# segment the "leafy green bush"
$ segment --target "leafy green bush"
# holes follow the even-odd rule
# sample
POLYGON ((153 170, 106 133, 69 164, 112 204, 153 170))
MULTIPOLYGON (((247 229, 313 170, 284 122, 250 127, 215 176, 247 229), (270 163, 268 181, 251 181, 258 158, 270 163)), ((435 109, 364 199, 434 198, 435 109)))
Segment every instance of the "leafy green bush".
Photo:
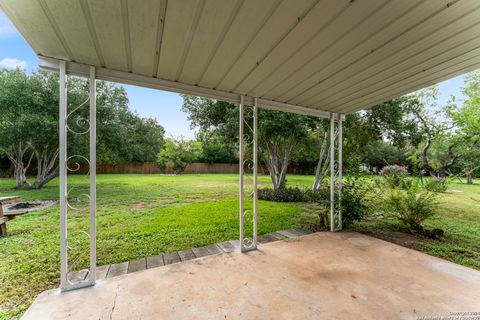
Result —
POLYGON ((187 165, 193 163, 201 154, 202 150, 202 146, 200 142, 189 140, 177 139, 179 140, 171 139, 166 139, 164 147, 159 153, 158 152, 156 161, 158 166, 163 169, 170 167, 176 175, 184 171, 187 165))
POLYGON ((424 230, 421 225, 423 221, 435 214, 438 208, 437 195, 425 189, 421 188, 416 184, 412 184, 411 188, 405 189, 393 188, 389 189, 384 192, 383 202, 385 211, 394 214, 400 221, 408 226, 411 230, 420 232, 424 230))
POLYGON ((343 185, 341 201, 342 223, 345 227, 356 221, 360 221, 371 212, 372 206, 369 195, 372 189, 372 187, 367 178, 360 176, 353 175, 351 176, 347 176, 343 185))
POLYGON ((297 187, 287 187, 276 190, 269 188, 259 188, 257 192, 258 192, 258 199, 263 200, 279 202, 310 202, 309 192, 305 189, 301 189, 297 187))
POLYGON ((446 178, 439 178, 433 177, 432 179, 428 179, 423 185, 426 190, 433 192, 441 193, 445 192, 448 188, 448 182, 446 178))
POLYGON ((408 179, 407 180, 408 175, 408 171, 404 167, 396 165, 390 165, 382 168, 380 172, 380 176, 382 177, 384 182, 386 183, 388 187, 393 188, 399 187, 404 188, 408 188, 410 183, 408 179))
MULTIPOLYGON (((366 215, 370 212, 371 208, 368 197, 371 187, 366 178, 355 176, 349 176, 344 179, 342 191, 342 195, 340 207, 342 214, 342 222, 343 226, 347 226, 353 222, 361 220, 366 215)), ((330 188, 324 188, 317 190, 304 189, 296 187, 286 187, 278 190, 274 190, 270 188, 266 188, 258 189, 258 199, 263 200, 279 202, 310 202, 317 203, 326 208, 321 214, 328 214, 330 205, 330 188)), ((335 192, 335 207, 339 210, 338 192, 335 192)))

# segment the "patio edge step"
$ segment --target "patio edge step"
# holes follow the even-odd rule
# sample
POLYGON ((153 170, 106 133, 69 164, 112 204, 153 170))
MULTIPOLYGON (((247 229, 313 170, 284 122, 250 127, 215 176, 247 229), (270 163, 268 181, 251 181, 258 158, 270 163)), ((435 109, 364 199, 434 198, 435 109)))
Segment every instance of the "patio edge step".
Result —
MULTIPOLYGON (((220 254, 236 252, 239 251, 239 240, 231 240, 212 244, 206 246, 176 251, 160 255, 145 257, 109 265, 97 266, 96 271, 96 279, 101 280, 145 270, 164 266, 175 263, 178 263, 203 257, 220 254)), ((297 228, 295 229, 281 230, 257 236, 259 245, 279 241, 296 238, 305 235, 313 233, 314 232, 297 228)), ((70 272, 68 275, 69 279, 75 280, 87 278, 89 271, 84 269, 79 271, 70 272)))

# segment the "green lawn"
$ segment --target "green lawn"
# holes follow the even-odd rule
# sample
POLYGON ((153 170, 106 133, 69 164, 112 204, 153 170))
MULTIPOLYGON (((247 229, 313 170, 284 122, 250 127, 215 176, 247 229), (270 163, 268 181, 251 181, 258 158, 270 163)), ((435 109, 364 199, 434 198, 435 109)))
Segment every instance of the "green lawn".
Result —
POLYGON ((454 182, 450 182, 448 190, 444 193, 439 194, 440 207, 437 215, 427 220, 424 225, 427 229, 440 228, 444 230, 445 234, 441 240, 433 240, 417 235, 408 234, 405 227, 392 217, 386 217, 382 219, 371 218, 354 225, 351 229, 365 233, 422 251, 434 256, 440 257, 450 261, 480 270, 480 185, 478 179, 473 186, 454 182))
MULTIPOLYGON (((238 176, 233 174, 205 174, 172 176, 123 174, 125 175, 98 175, 97 180, 97 252, 99 265, 120 262, 142 257, 238 238, 238 176)), ((17 319, 42 290, 58 287, 59 271, 59 217, 58 204, 48 209, 30 213, 8 222, 9 236, 0 240, 0 319, 17 319)), ((413 236, 413 247, 458 263, 480 269, 480 185, 469 186, 451 183, 450 188, 463 192, 449 191, 442 195, 443 205, 440 214, 427 222, 427 227, 439 227, 445 230, 445 238, 440 241, 427 240, 423 237, 413 236)), ((302 204, 259 201, 259 234, 300 226, 314 219, 302 204)), ((70 263, 75 270, 85 267, 88 261, 88 212, 73 213, 69 214, 70 263)), ((25 200, 58 199, 58 180, 53 181, 42 190, 28 191, 12 190, 13 180, 0 180, 0 196, 19 194, 25 200)), ((386 218, 381 220, 373 219, 354 225, 353 229, 389 239, 404 230, 396 221, 386 218)), ((70 176, 69 183, 77 193, 88 187, 88 180, 82 176, 70 176)), ((314 177, 288 175, 288 185, 310 186, 314 177)), ((269 176, 260 176, 259 181, 261 186, 269 186, 269 176)), ((251 177, 245 185, 251 185, 251 177)))
MULTIPOLYGON (((97 175, 97 247, 98 265, 109 264, 172 251, 201 246, 217 242, 238 238, 238 175, 231 174, 191 175, 168 176, 162 175, 97 175)), ((37 294, 46 289, 58 287, 59 271, 59 209, 57 204, 48 209, 29 213, 8 222, 9 237, 0 239, 0 318, 19 315, 27 308, 37 294)), ((296 204, 259 201, 259 234, 296 227, 309 218, 301 214, 301 206, 296 204)), ((74 271, 87 266, 89 257, 87 232, 89 220, 88 212, 78 213, 72 212, 69 216, 70 263, 74 271)), ((10 189, 15 183, 11 180, 0 180, 0 196, 19 194, 25 200, 58 199, 58 180, 52 181, 43 190, 19 191, 10 189)), ((82 176, 69 176, 69 186, 74 187, 73 193, 87 190, 88 180, 82 176)), ((260 185, 268 185, 269 177, 263 176, 259 178, 260 185)), ((292 181, 306 181, 305 177, 292 177, 292 181)), ((252 177, 247 177, 246 185, 252 185, 252 177)))

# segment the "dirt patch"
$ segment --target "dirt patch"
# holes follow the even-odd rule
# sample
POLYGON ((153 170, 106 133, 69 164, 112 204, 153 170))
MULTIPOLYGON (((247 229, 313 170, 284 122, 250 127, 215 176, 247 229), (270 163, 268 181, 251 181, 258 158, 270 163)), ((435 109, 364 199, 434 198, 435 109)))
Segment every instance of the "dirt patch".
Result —
POLYGON ((44 200, 46 201, 41 201, 21 202, 4 205, 3 209, 6 214, 10 213, 19 212, 17 211, 29 212, 38 210, 45 209, 53 205, 57 201, 51 200, 44 200))
POLYGON ((399 245, 419 251, 423 251, 419 243, 419 239, 415 235, 403 232, 396 231, 388 232, 388 233, 380 231, 363 229, 356 229, 355 231, 377 238, 399 245))
POLYGON ((131 210, 136 211, 137 211, 141 210, 144 206, 144 204, 142 203, 137 203, 133 204, 130 206, 131 210))

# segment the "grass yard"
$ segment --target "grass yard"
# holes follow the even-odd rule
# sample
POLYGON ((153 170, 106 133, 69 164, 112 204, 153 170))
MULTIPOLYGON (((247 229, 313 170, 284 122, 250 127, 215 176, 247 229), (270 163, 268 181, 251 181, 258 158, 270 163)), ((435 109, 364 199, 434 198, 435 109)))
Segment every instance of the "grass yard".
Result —
MULTIPOLYGON (((101 265, 126 261, 137 258, 180 250, 238 238, 238 175, 231 174, 189 175, 170 176, 125 174, 121 175, 97 175, 97 264, 101 265)), ((0 319, 19 316, 26 310, 37 294, 49 288, 56 288, 59 283, 59 206, 55 205, 48 209, 29 213, 7 222, 9 236, 0 240, 0 319)), ((259 201, 259 234, 296 227, 309 218, 301 214, 303 208, 298 204, 259 201)), ((69 254, 72 270, 78 270, 88 265, 88 240, 87 236, 89 219, 88 212, 70 213, 68 234, 71 247, 69 254)), ((50 199, 58 199, 58 180, 53 181, 41 190, 19 191, 10 189, 14 184, 14 180, 0 180, 0 196, 21 195, 23 201, 50 199)), ((69 176, 69 186, 73 188, 73 196, 87 190, 88 180, 82 176, 69 176)), ((260 185, 268 185, 269 176, 261 176, 259 180, 260 185)), ((309 180, 302 177, 292 177, 292 181, 309 180)), ((247 178, 246 186, 251 185, 253 180, 247 178)), ((72 199, 72 206, 79 205, 72 199)))
POLYGON ((440 208, 437 215, 427 220, 424 225, 427 229, 440 228, 444 230, 445 234, 441 240, 434 240, 417 235, 408 233, 405 227, 394 218, 388 216, 381 219, 372 218, 355 224, 351 229, 424 252, 456 263, 480 270, 480 185, 478 179, 474 185, 469 185, 451 182, 447 191, 439 195, 440 208))
MULTIPOLYGON (((217 242, 238 238, 238 176, 234 174, 205 174, 172 176, 123 174, 123 175, 97 175, 97 245, 98 265, 121 262, 141 257, 210 244, 217 242)), ((0 319, 18 319, 40 291, 59 286, 59 221, 58 204, 47 209, 30 213, 8 222, 9 237, 0 239, 0 319)), ((470 186, 452 183, 448 192, 442 195, 442 208, 440 214, 426 222, 428 227, 439 227, 445 230, 445 237, 439 241, 427 240, 422 237, 404 233, 404 228, 393 219, 386 217, 380 220, 371 219, 354 225, 353 229, 418 249, 434 255, 480 270, 480 185, 470 186)), ((280 203, 259 201, 259 234, 300 226, 315 219, 304 205, 297 203, 280 203)), ((88 262, 88 212, 71 212, 69 216, 70 262, 73 269, 77 270, 86 266, 88 262)), ((53 181, 42 190, 20 191, 11 189, 14 184, 13 180, 0 180, 0 196, 21 195, 23 201, 53 199, 58 199, 58 180, 53 181)), ((86 190, 89 182, 84 176, 70 176, 68 185, 75 188, 72 192, 72 206, 77 206, 73 196, 86 190)), ((288 175, 288 185, 309 186, 314 177, 288 175)), ((268 176, 260 176, 258 181, 262 187, 270 184, 268 176)), ((251 180, 247 180, 246 185, 251 186, 251 180)))

